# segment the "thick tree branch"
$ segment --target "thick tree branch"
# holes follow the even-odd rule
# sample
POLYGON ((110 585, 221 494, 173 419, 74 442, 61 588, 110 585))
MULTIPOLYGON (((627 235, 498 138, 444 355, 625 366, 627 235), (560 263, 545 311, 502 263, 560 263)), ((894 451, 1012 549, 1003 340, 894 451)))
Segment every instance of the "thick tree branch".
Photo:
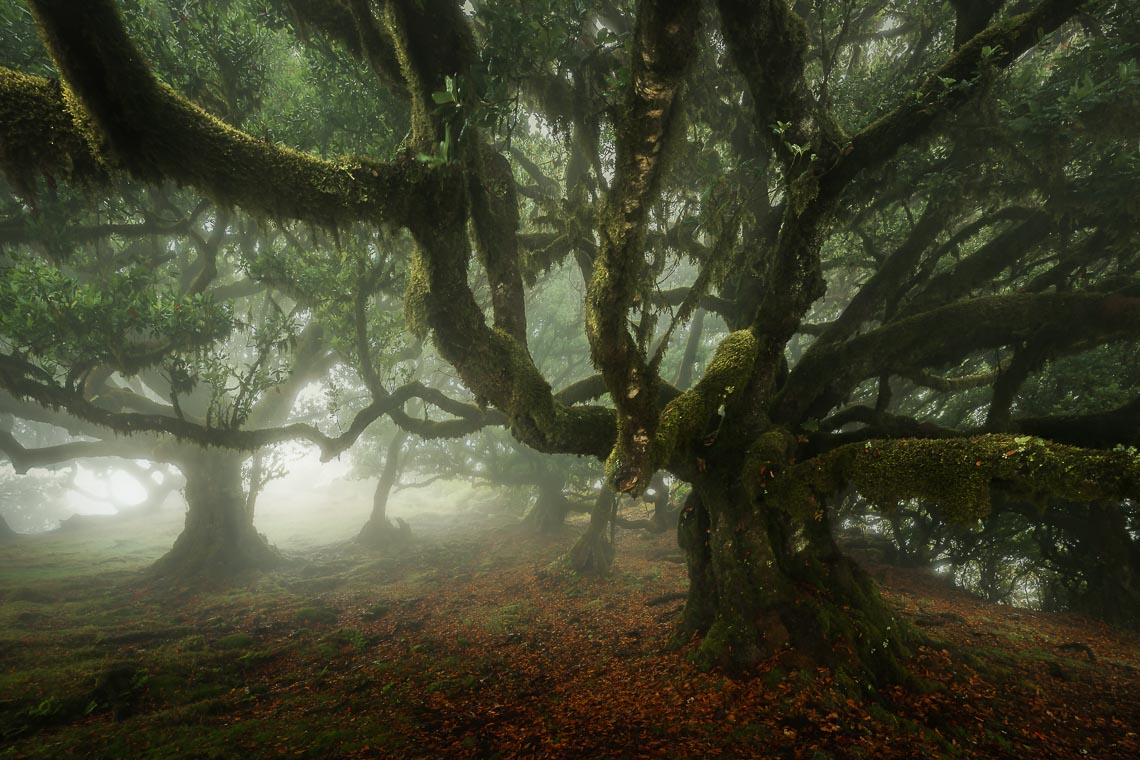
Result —
POLYGON ((989 372, 966 376, 956 377, 948 377, 936 375, 928 372, 918 371, 902 375, 916 385, 947 393, 973 389, 987 386, 993 384, 998 375, 994 372, 989 372))
POLYGON ((470 148, 470 159, 474 170, 469 173, 469 185, 471 216, 481 262, 486 270, 491 293, 494 326, 504 331, 525 347, 527 340, 525 297, 519 261, 519 242, 517 234, 519 215, 514 180, 509 161, 481 140, 470 148))
POLYGON ((325 461, 348 449, 370 424, 383 415, 390 415, 400 425, 425 437, 451 437, 467 434, 495 421, 493 415, 487 415, 476 408, 449 399, 440 392, 417 383, 410 383, 375 401, 356 414, 346 431, 337 436, 329 436, 311 425, 302 423, 251 430, 209 427, 191 420, 155 413, 119 412, 106 409, 38 374, 33 366, 4 355, 0 360, 0 386, 17 398, 31 398, 41 405, 64 411, 79 420, 126 435, 142 433, 168 434, 180 440, 211 446, 250 451, 266 446, 297 440, 307 441, 320 447, 325 461), (429 403, 440 405, 446 411, 463 413, 465 418, 436 422, 415 419, 407 416, 400 407, 412 398, 420 398, 429 403))
POLYGON ((832 153, 839 148, 834 143, 840 139, 834 120, 821 109, 817 109, 804 76, 805 61, 809 43, 807 26, 785 0, 718 0, 722 30, 734 63, 747 81, 754 105, 757 137, 778 155, 788 169, 799 157, 791 145, 812 146, 818 153, 825 142, 833 144, 832 153))
POLYGON ((911 305, 903 310, 912 313, 920 309, 925 310, 934 305, 947 303, 969 294, 971 290, 985 285, 1004 269, 1012 265, 1045 240, 1053 233, 1054 229, 1047 214, 1040 211, 1023 222, 999 234, 956 265, 952 270, 936 277, 911 298, 911 305))
MULTIPOLYGON (((830 430, 837 430, 849 424, 863 424, 865 428, 856 432, 860 434, 857 440, 875 437, 885 437, 900 438, 906 437, 923 438, 939 438, 958 437, 963 433, 926 422, 921 422, 909 417, 892 414, 863 405, 855 405, 844 409, 821 421, 820 428, 830 430)), ((827 448, 835 448, 843 433, 827 438, 827 448)))
POLYGON ((79 441, 45 447, 27 448, 21 445, 11 433, 0 430, 0 451, 7 455, 17 474, 25 474, 29 469, 56 465, 77 459, 109 457, 128 459, 145 459, 175 464, 178 457, 170 456, 167 448, 156 446, 153 438, 118 438, 111 440, 79 441))
MULTIPOLYGON (((90 133, 108 141, 116 163, 146 182, 170 179, 196 187, 224 205, 239 205, 253 212, 333 226, 361 219, 402 221, 411 188, 423 170, 411 158, 386 165, 365 159, 345 158, 329 161, 264 142, 224 124, 157 81, 127 34, 112 0, 93 0, 79 4, 61 0, 31 0, 32 7, 53 57, 91 122, 90 133)), ((63 130, 67 111, 48 122, 68 146, 82 140, 84 132, 63 130)), ((51 85, 45 79, 33 84, 44 94, 35 104, 42 113, 51 85)), ((23 144, 42 139, 42 133, 16 136, 23 144)), ((8 74, 0 80, 5 92, 17 82, 8 74)), ((14 126, 41 129, 42 123, 16 121, 14 126)))
POLYGON ((599 221, 601 242, 586 300, 586 330, 595 364, 600 368, 618 412, 618 438, 609 472, 617 490, 636 493, 647 487, 651 476, 650 449, 657 423, 655 376, 626 325, 628 311, 640 287, 644 262, 644 239, 649 206, 656 198, 661 178, 662 157, 678 117, 677 97, 685 73, 694 57, 699 4, 682 0, 647 0, 639 5, 633 52, 631 87, 617 136, 616 173, 599 221))
POLYGON ((1113 294, 1019 294, 983 297, 959 302, 894 322, 839 344, 806 354, 793 369, 777 403, 777 418, 788 424, 796 424, 827 387, 848 389, 863 379, 887 372, 903 375, 935 365, 949 363, 979 349, 1008 345, 1028 339, 1046 324, 1056 325, 1060 335, 1076 331, 1087 337, 1095 335, 1102 339, 1140 336, 1140 298, 1113 294))
POLYGON ((1140 397, 1119 408, 1099 413, 1080 415, 1062 415, 1043 417, 1013 419, 1009 424, 1012 431, 1024 434, 1034 435, 1077 446, 1092 448, 1108 448, 1116 445, 1140 447, 1140 397))
POLYGON ((822 332, 817 346, 846 339, 877 312, 892 295, 896 294, 903 280, 911 274, 925 251, 945 225, 949 204, 931 202, 927 207, 904 241, 886 259, 871 278, 858 291, 839 317, 822 332))
POLYGON ((430 327, 438 353, 456 368, 465 384, 479 397, 495 406, 508 416, 513 436, 537 450, 605 456, 613 446, 613 411, 598 407, 570 407, 558 402, 524 346, 503 330, 490 329, 468 283, 469 244, 466 227, 466 193, 460 174, 443 170, 437 173, 439 185, 422 199, 423 207, 411 229, 417 245, 405 301, 405 314, 412 329, 422 334, 430 327))
MULTIPOLYGON (((53 240, 64 243, 83 244, 103 240, 112 237, 123 239, 157 236, 171 237, 186 235, 208 204, 200 204, 189 215, 176 221, 163 222, 148 214, 141 222, 88 225, 67 225, 61 229, 53 229, 53 240)), ((0 223, 0 245, 33 243, 43 239, 43 234, 23 216, 0 223)), ((6 141, 0 139, 0 152, 6 141)), ((0 127, 0 136, 7 136, 0 127)), ((0 113, 0 124, 4 117, 0 113)), ((4 160, 0 155, 0 166, 4 160)), ((3 92, 0 88, 0 99, 3 92)))
POLYGON ((754 493, 763 492, 768 501, 791 511, 807 510, 851 483, 865 499, 885 510, 893 510, 904 500, 919 499, 940 511, 947 519, 968 524, 990 513, 990 487, 1035 500, 1065 500, 1083 502, 1140 498, 1140 458, 1133 452, 1082 449, 1028 436, 988 435, 973 438, 884 440, 874 439, 842 446, 801 463, 783 466, 783 462, 765 457, 761 446, 753 463, 758 466, 747 475, 754 493))
POLYGON ((34 197, 39 178, 66 180, 82 185, 106 181, 107 173, 101 158, 93 148, 81 124, 82 116, 68 107, 65 92, 59 82, 29 75, 0 67, 0 168, 17 189, 27 197, 34 197))
POLYGON ((907 101, 853 136, 836 162, 826 169, 819 183, 819 199, 826 202, 837 196, 860 171, 883 164, 903 146, 908 145, 928 133, 938 118, 959 106, 973 95, 975 82, 984 67, 1005 68, 1038 42, 1041 35, 1051 32, 1072 17, 1083 4, 1085 0, 1045 0, 1031 11, 1002 20, 977 33, 952 55, 950 59, 923 81, 907 101))
MULTIPOLYGON (((556 393, 555 398, 561 403, 569 405, 582 403, 600 398, 608 392, 602 374, 596 374, 570 384, 556 393)), ((666 404, 682 393, 678 388, 661 380, 658 385, 658 406, 663 409, 666 404)))

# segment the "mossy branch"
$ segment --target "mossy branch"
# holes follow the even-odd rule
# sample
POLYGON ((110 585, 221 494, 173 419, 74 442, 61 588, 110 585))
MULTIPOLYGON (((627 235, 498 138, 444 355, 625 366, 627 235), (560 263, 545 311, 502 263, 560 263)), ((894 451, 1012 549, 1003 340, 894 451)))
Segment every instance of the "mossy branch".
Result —
MULTIPOLYGON (((58 240, 60 244, 82 244, 105 240, 109 238, 132 239, 154 236, 191 236, 193 226, 204 212, 212 206, 207 201, 203 201, 187 215, 178 220, 164 223, 149 215, 144 216, 143 221, 136 223, 111 223, 88 225, 71 225, 53 229, 53 241, 58 240)), ((0 244, 26 244, 43 240, 42 232, 25 215, 7 219, 0 227, 0 244)), ((50 172, 33 170, 27 177, 33 181, 41 176, 53 176, 50 172)), ((0 126, 0 146, 4 146, 11 133, 5 132, 0 126)), ((165 254, 155 254, 155 261, 159 260, 165 254)), ((0 156, 0 167, 6 166, 5 161, 0 156)), ((3 113, 0 113, 0 124, 4 123, 3 113)), ((73 181, 79 179, 73 175, 69 178, 73 181)), ((4 89, 0 86, 0 99, 4 89)))
POLYGON ((649 206, 655 200, 661 180, 664 153, 678 119, 678 96, 684 75, 695 55, 699 4, 674 0, 653 0, 639 4, 633 50, 632 75, 622 118, 617 128, 615 176, 600 219, 600 245, 586 299, 586 330, 594 363, 601 371, 618 412, 618 440, 606 470, 617 490, 636 493, 647 487, 652 473, 649 453, 657 422, 655 375, 628 329, 626 316, 644 277, 644 239, 649 206))
MULTIPOLYGON (((1000 432, 1040 437, 1071 446, 1106 449, 1118 446, 1140 446, 1140 398, 1113 409, 1094 413, 1009 419, 1000 432)), ((815 451, 827 451, 852 443, 878 438, 968 438, 987 433, 985 427, 961 430, 942 427, 933 423, 893 414, 859 405, 847 408, 821 421, 819 426, 824 430, 836 430, 848 424, 860 424, 865 426, 852 431, 812 437, 811 444, 815 451)), ((973 378, 960 378, 967 381, 973 378)))
POLYGON ((1074 16, 1086 0, 1045 0, 1031 11, 1004 19, 987 27, 963 45, 941 66, 922 82, 910 97, 893 111, 872 123, 853 136, 841 156, 820 179, 819 198, 820 202, 831 202, 859 172, 882 164, 901 148, 928 134, 937 119, 967 101, 973 94, 973 87, 948 87, 943 83, 950 81, 966 84, 975 81, 984 67, 1005 68, 1039 41, 1041 36, 1053 31, 1074 16))
POLYGON ((688 466, 689 452, 707 433, 709 423, 732 397, 743 391, 752 372, 759 348, 759 343, 754 334, 747 330, 733 332, 721 342, 701 379, 691 388, 682 393, 667 405, 662 413, 653 445, 653 469, 667 467, 684 471, 688 466))
POLYGON ((1140 498, 1140 456, 1133 450, 1092 450, 1065 445, 1032 436, 1002 434, 963 439, 932 439, 873 440, 845 445, 802 463, 781 466, 780 461, 750 461, 753 470, 745 474, 755 493, 788 512, 803 514, 805 509, 816 510, 824 498, 851 484, 869 501, 888 512, 906 500, 917 499, 940 511, 949 520, 967 524, 989 514, 991 486, 1043 504, 1055 500, 1083 502, 1140 498))
POLYGON ((78 441, 44 447, 26 448, 9 432, 0 429, 0 453, 7 455, 16 474, 25 474, 30 468, 47 467, 82 458, 112 457, 130 459, 148 459, 152 461, 177 461, 173 459, 162 460, 162 447, 156 447, 154 439, 121 439, 110 441, 78 441))
POLYGON ((809 40, 807 25, 789 6, 785 0, 718 0, 722 31, 734 63, 746 80, 753 100, 758 137, 789 166, 798 158, 789 145, 806 145, 816 148, 823 139, 836 140, 833 136, 821 136, 819 126, 834 123, 827 117, 813 119, 816 108, 804 76, 809 40), (779 134, 773 133, 773 125, 778 125, 779 134))
POLYGON ((404 385, 358 412, 346 431, 338 436, 327 436, 312 425, 301 423, 253 430, 209 427, 194 421, 164 414, 114 411, 103 407, 84 397, 80 392, 58 385, 37 368, 12 357, 0 356, 0 386, 17 398, 29 398, 48 408, 64 410, 76 419, 125 435, 144 433, 168 434, 179 440, 237 450, 253 451, 265 446, 301 440, 317 445, 326 461, 349 448, 372 422, 387 413, 403 427, 424 437, 458 437, 495 423, 495 416, 447 398, 440 392, 415 382, 404 385), (402 412, 402 405, 411 398, 420 398, 429 403, 438 404, 447 411, 464 415, 456 419, 435 422, 412 419, 402 412))
POLYGON ((42 177, 50 182, 60 180, 86 185, 101 183, 107 178, 107 170, 82 123, 81 116, 71 111, 63 88, 58 81, 27 75, 0 66, 0 167, 8 179, 25 197, 34 198, 36 185, 42 177))
MULTIPOLYGON (((156 79, 125 31, 113 0, 93 0, 78 4, 61 0, 32 0, 31 5, 54 60, 116 163, 143 181, 171 180, 195 187, 224 205, 237 205, 255 213, 305 221, 324 226, 336 226, 359 220, 402 222, 412 187, 425 170, 409 158, 389 164, 349 156, 330 161, 260 140, 227 125, 175 93, 156 79)), ((10 75, 1 82, 6 88, 14 83, 10 75)))
POLYGON ((535 365, 524 344, 507 331, 490 327, 467 282, 471 250, 466 225, 468 196, 464 177, 457 167, 443 167, 435 172, 435 186, 417 199, 419 205, 410 228, 416 242, 404 312, 415 330, 432 332, 439 355, 455 367, 464 383, 485 403, 490 403, 507 416, 514 437, 539 451, 584 454, 604 457, 614 445, 614 412, 600 407, 568 406, 555 399, 549 384, 535 365))
POLYGON ((947 219, 956 207, 956 200, 945 201, 940 199, 928 204, 921 217, 909 232, 903 242, 890 253, 866 283, 862 286, 837 318, 818 333, 820 339, 811 349, 848 338, 864 323, 875 316, 887 301, 896 294, 907 277, 911 276, 921 257, 943 228, 947 219))
POLYGON ((379 28, 366 3, 361 0, 353 0, 347 7, 343 3, 324 0, 287 0, 298 30, 302 36, 313 30, 342 45, 351 55, 364 59, 380 81, 400 94, 407 94, 396 55, 391 45, 379 28))
POLYGON ((519 261, 519 243, 517 232, 519 225, 519 213, 514 178, 508 160, 481 140, 470 149, 470 158, 474 171, 469 173, 469 188, 472 225, 478 246, 479 257, 487 273, 490 289, 495 328, 504 330, 525 346, 527 338, 525 295, 519 261))

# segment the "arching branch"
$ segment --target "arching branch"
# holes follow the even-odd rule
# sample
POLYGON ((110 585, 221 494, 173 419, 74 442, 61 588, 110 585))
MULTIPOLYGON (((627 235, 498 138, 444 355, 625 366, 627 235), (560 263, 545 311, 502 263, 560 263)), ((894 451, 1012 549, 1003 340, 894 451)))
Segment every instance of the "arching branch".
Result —
POLYGON ((850 389, 863 379, 887 372, 904 375, 933 366, 957 361, 974 350, 1007 345, 1030 338, 1045 324, 1055 324, 1057 339, 1078 332, 1084 337, 1097 336, 1102 340, 1140 336, 1140 298, 1114 294, 1087 293, 1083 294, 1013 294, 964 300, 885 325, 840 344, 825 347, 804 356, 789 375, 777 407, 777 417, 794 425, 828 387, 850 389))
MULTIPOLYGON (((350 157, 329 161, 263 141, 230 127, 175 93, 156 79, 127 35, 113 0, 93 0, 78 5, 64 0, 33 0, 32 7, 58 68, 81 105, 79 114, 72 107, 52 116, 52 86, 45 80, 23 85, 24 92, 37 88, 40 96, 33 104, 39 114, 46 112, 66 144, 89 144, 85 137, 105 139, 113 151, 109 159, 142 180, 152 182, 168 179, 194 186, 224 205, 239 205, 253 212, 333 226, 360 219, 399 221, 406 212, 405 202, 422 169, 411 159, 388 164, 350 157), (91 120, 85 133, 76 128, 65 130, 67 115, 91 120)), ((5 125, 36 130, 44 125, 16 120, 5 125)), ((16 82, 7 74, 0 81, 6 91, 16 82)), ((28 135, 23 141, 42 140, 42 134, 28 135)))

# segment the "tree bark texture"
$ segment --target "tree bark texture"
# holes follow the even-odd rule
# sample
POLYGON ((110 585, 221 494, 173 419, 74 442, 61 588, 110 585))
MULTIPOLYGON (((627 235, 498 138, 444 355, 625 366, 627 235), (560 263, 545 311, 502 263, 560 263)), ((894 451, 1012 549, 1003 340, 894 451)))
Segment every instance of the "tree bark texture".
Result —
POLYGON ((207 580, 221 580, 247 570, 270 567, 280 559, 279 554, 254 527, 251 513, 247 509, 241 474, 242 458, 224 450, 193 447, 180 464, 186 479, 185 494, 187 510, 184 528, 170 552, 160 559, 153 568, 156 575, 173 578, 197 578, 207 580))
POLYGON ((552 469, 542 473, 538 486, 538 493, 535 503, 524 518, 524 522, 540 534, 552 534, 558 532, 563 526, 571 507, 564 493, 567 478, 561 470, 552 469))
POLYGON ((846 678, 857 684, 882 684, 903 678, 900 660, 907 655, 907 631, 880 599, 870 578, 858 565, 840 553, 832 538, 826 512, 798 518, 771 506, 756 508, 742 487, 716 480, 694 488, 681 514, 678 542, 686 552, 690 579, 689 594, 675 642, 683 646, 695 635, 704 636, 688 656, 701 667, 718 666, 729 672, 747 673, 767 659, 791 647, 803 661, 835 667, 837 678, 846 678))
POLYGON ((615 554, 612 529, 617 502, 617 495, 609 488, 603 484, 598 493, 590 517, 590 522, 585 532, 580 536, 567 554, 566 560, 571 570, 584 575, 607 575, 612 567, 615 554))

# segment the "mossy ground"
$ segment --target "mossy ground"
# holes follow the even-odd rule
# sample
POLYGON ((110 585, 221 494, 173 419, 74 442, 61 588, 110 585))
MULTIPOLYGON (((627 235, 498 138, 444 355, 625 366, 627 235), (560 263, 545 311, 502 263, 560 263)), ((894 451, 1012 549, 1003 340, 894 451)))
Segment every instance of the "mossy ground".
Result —
POLYGON ((732 679, 685 664, 690 646, 666 652, 686 583, 683 557, 672 536, 618 531, 616 570, 607 578, 589 579, 551 570, 551 562, 573 542, 577 524, 556 537, 536 537, 503 518, 449 534, 416 529, 414 541, 398 553, 376 555, 350 542, 306 549, 285 566, 230 588, 204 592, 149 582, 141 570, 167 548, 169 537, 142 538, 141 527, 21 540, 0 550, 0 756, 7 757, 453 757, 703 757, 715 755, 781 757, 1127 757, 1140 748, 1140 639, 1075 616, 1050 615, 989 605, 954 592, 931 574, 876 567, 888 605, 927 636, 905 663, 916 683, 863 698, 838 673, 807 666, 786 652, 763 662, 752 679, 732 679), (1085 643, 1096 655, 1068 646, 1085 643))

